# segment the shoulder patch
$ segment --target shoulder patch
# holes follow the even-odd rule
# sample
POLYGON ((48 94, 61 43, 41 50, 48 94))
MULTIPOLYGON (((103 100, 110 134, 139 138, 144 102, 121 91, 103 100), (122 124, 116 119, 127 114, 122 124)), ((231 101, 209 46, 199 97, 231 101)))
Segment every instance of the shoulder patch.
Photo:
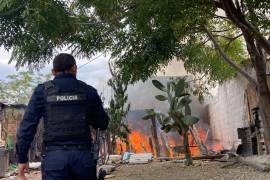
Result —
POLYGON ((44 83, 45 90, 47 90, 53 87, 54 87, 54 85, 51 80, 44 83))

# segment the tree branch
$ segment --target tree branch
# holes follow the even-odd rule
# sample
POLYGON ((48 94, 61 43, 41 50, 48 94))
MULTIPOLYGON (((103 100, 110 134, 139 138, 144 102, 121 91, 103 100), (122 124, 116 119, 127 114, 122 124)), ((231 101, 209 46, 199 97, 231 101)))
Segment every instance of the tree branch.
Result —
POLYGON ((265 38, 261 33, 260 30, 247 20, 246 19, 243 13, 236 8, 234 4, 231 0, 221 0, 220 3, 223 7, 223 8, 226 13, 227 17, 233 21, 241 30, 246 32, 250 35, 248 36, 253 36, 261 45, 264 50, 269 54, 270 54, 270 41, 265 38))
POLYGON ((221 35, 213 35, 215 38, 215 36, 220 37, 227 39, 231 41, 233 41, 238 38, 242 36, 244 34, 240 34, 234 37, 232 37, 221 35))
POLYGON ((230 21, 228 17, 218 15, 214 15, 214 18, 219 19, 225 20, 226 21, 230 21))
POLYGON ((230 64, 234 69, 247 79, 250 83, 256 87, 257 87, 257 81, 252 77, 245 71, 238 66, 230 57, 228 57, 224 51, 220 46, 216 40, 213 35, 207 28, 208 27, 204 27, 204 29, 207 34, 212 41, 215 47, 220 53, 226 62, 230 64))
POLYGON ((214 30, 210 32, 218 33, 225 32, 235 29, 233 28, 228 28, 230 29, 218 30, 214 30))

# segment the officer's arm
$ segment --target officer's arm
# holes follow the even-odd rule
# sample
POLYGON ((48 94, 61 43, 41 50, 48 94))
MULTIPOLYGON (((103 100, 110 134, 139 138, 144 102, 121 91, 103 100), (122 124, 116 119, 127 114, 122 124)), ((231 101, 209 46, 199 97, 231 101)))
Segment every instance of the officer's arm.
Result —
POLYGON ((39 85, 35 90, 29 102, 25 112, 19 128, 17 131, 17 136, 16 151, 18 158, 18 163, 26 163, 28 160, 27 154, 36 132, 37 126, 42 115, 43 101, 42 103, 43 97, 43 86, 39 85))
POLYGON ((104 110, 102 102, 99 95, 98 94, 96 90, 93 92, 92 90, 92 100, 91 102, 93 103, 92 110, 92 114, 93 116, 89 118, 91 119, 90 123, 95 129, 100 128, 100 130, 105 130, 107 128, 109 120, 109 117, 105 110, 104 110))

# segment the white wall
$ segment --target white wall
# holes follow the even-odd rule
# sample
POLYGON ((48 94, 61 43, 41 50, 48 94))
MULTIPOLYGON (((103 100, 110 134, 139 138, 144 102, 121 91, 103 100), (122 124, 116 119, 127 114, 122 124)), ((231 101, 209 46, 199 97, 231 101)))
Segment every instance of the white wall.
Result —
POLYGON ((240 142, 239 138, 238 140, 237 128, 248 127, 247 114, 247 107, 245 104, 245 90, 247 85, 247 81, 241 77, 239 77, 232 80, 228 81, 223 84, 219 86, 216 96, 212 98, 209 104, 208 108, 208 115, 210 119, 210 127, 213 137, 213 139, 219 141, 225 149, 237 148, 237 147, 240 142))

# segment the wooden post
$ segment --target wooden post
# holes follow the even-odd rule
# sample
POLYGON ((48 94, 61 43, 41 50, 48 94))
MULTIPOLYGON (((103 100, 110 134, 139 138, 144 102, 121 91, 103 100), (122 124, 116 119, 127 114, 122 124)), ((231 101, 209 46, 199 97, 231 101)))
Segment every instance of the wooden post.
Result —
POLYGON ((202 141, 199 137, 198 132, 195 126, 194 126, 190 128, 190 133, 191 131, 192 136, 194 139, 194 140, 199 147, 201 155, 207 155, 208 153, 208 151, 206 147, 202 141))
POLYGON ((152 154, 154 155, 155 154, 154 151, 152 139, 153 138, 149 137, 149 143, 151 150, 152 154))
POLYGON ((163 135, 163 133, 160 134, 162 142, 166 150, 166 156, 169 157, 170 155, 170 153, 168 145, 163 135))

